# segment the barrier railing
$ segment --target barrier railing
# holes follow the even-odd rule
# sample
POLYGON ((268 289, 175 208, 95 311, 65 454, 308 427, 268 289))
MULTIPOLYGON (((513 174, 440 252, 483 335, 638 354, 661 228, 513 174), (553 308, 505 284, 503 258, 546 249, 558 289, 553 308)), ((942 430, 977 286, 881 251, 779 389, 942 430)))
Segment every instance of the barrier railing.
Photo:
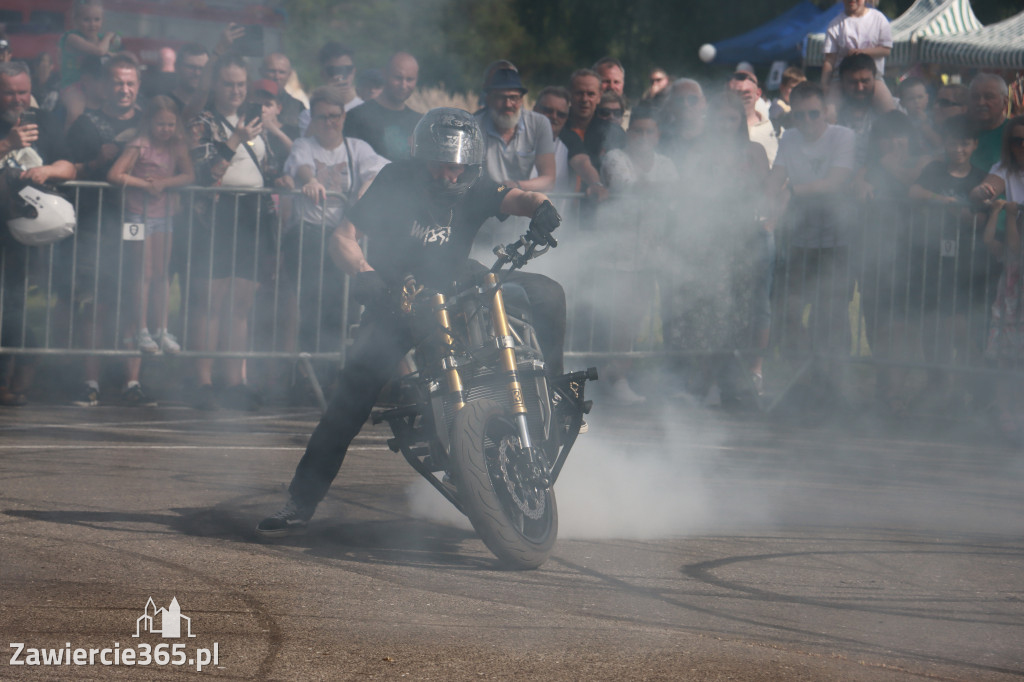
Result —
MULTIPOLYGON (((866 204, 830 213, 841 239, 825 248, 805 240, 798 226, 780 227, 773 236, 754 221, 711 231, 706 224, 687 227, 647 197, 613 200, 596 209, 580 208, 580 194, 553 195, 567 220, 559 235, 562 246, 536 265, 564 285, 569 303, 566 357, 617 359, 730 355, 738 359, 769 353, 807 363, 813 358, 897 366, 984 370, 992 305, 1002 267, 981 240, 986 218, 961 206, 929 206, 907 202, 866 204)), ((79 214, 76 236, 46 247, 26 248, 9 245, 0 254, 0 352, 11 355, 138 357, 133 337, 140 326, 161 327, 162 320, 144 325, 140 296, 168 282, 167 325, 178 337, 183 358, 236 358, 344 363, 350 325, 357 311, 349 301, 349 283, 329 258, 330 211, 321 211, 320 223, 293 220, 301 194, 271 189, 183 188, 178 195, 169 248, 161 253, 163 267, 153 261, 155 219, 133 214, 121 190, 104 183, 76 182, 65 184, 79 214)))

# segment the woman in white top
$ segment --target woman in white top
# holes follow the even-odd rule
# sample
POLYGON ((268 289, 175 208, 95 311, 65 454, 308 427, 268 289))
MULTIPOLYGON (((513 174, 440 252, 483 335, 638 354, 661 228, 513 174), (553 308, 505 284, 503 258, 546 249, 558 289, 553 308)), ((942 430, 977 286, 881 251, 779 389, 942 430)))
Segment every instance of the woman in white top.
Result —
MULTIPOLYGON (((189 309, 188 330, 191 350, 244 351, 249 347, 248 321, 257 292, 261 254, 272 253, 276 218, 269 194, 229 192, 196 195, 189 223, 189 309)), ((219 59, 212 68, 211 104, 189 124, 193 145, 192 154, 198 183, 232 189, 245 188, 260 189, 271 184, 275 163, 261 123, 259 106, 245 107, 249 80, 243 59, 230 54, 219 59)), ((227 406, 249 410, 258 409, 262 400, 246 386, 244 359, 224 360, 225 389, 221 398, 227 406)), ((212 359, 197 360, 197 392, 192 403, 201 410, 216 407, 212 384, 212 359)))

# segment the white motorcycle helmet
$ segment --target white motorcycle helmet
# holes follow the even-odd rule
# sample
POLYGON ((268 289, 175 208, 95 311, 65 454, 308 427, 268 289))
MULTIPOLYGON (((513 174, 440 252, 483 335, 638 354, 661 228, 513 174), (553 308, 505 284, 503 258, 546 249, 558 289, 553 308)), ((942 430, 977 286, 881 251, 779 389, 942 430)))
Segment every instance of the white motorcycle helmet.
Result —
POLYGON ((12 197, 11 216, 6 223, 13 237, 19 242, 27 246, 42 246, 61 240, 74 234, 76 219, 74 208, 68 200, 56 192, 46 188, 31 184, 26 184, 12 197))

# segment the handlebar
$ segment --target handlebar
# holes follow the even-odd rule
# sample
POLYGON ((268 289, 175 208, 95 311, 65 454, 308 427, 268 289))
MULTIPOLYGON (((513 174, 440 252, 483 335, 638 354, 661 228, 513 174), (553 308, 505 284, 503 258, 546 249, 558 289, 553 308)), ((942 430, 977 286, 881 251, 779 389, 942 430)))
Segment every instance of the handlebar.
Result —
POLYGON ((497 274, 506 263, 511 263, 510 271, 523 268, 527 262, 544 254, 553 247, 557 246, 557 242, 549 232, 543 235, 531 228, 526 235, 522 235, 516 242, 505 245, 494 246, 493 252, 497 259, 490 271, 497 274), (538 249, 542 244, 546 244, 543 248, 538 249), (524 252, 520 252, 521 248, 525 248, 524 252))

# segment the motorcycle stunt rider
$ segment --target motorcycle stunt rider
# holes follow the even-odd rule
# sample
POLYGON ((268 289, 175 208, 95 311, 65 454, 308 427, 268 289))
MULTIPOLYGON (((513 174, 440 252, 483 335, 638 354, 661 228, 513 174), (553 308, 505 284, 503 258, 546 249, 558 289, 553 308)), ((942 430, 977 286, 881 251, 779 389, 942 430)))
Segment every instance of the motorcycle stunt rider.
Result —
MULTIPOLYGON (((258 523, 257 532, 264 537, 280 537, 306 525, 338 473, 348 447, 369 416, 376 399, 406 353, 419 341, 408 317, 399 311, 399 297, 408 274, 428 289, 447 292, 455 281, 486 272, 484 266, 469 259, 470 248, 482 223, 488 218, 512 215, 532 217, 531 230, 541 244, 562 220, 545 195, 498 184, 480 172, 486 146, 475 118, 465 111, 440 107, 425 114, 413 132, 412 158, 386 165, 331 238, 330 253, 337 265, 353 278, 354 296, 365 308, 359 329, 338 379, 338 388, 313 433, 289 487, 290 498, 282 510, 258 523), (369 256, 365 256, 357 241, 357 230, 370 238, 369 256)), ((561 374, 566 307, 563 287, 545 276, 516 271, 508 278, 526 292, 550 377, 561 374)))

